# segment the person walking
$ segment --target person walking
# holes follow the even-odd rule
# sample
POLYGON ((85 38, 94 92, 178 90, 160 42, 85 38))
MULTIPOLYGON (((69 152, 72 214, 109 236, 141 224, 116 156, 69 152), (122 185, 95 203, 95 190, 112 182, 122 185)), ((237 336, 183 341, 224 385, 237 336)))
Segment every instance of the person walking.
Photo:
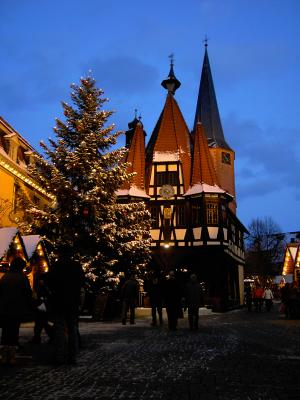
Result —
POLYGON ((263 297, 265 301, 266 310, 268 313, 271 309, 273 304, 273 298, 274 298, 272 290, 268 287, 266 287, 263 294, 263 297))
POLYGON ((26 266, 26 262, 22 258, 18 257, 11 262, 9 271, 0 279, 0 318, 2 322, 1 349, 3 364, 12 365, 16 364, 16 350, 18 346, 19 338, 19 331, 22 320, 31 311, 32 303, 32 291, 28 279, 23 271, 26 266))
POLYGON ((254 290, 253 296, 254 298, 255 309, 257 312, 261 312, 262 311, 263 299, 264 290, 259 284, 254 290))
POLYGON ((49 271, 48 283, 51 294, 51 305, 54 323, 53 330, 53 334, 55 353, 55 364, 60 365, 65 363, 76 364, 79 342, 79 336, 78 323, 81 289, 84 284, 84 273, 79 262, 73 260, 70 253, 64 247, 58 259, 49 271))
POLYGON ((186 285, 185 290, 185 299, 186 305, 188 309, 188 317, 190 330, 197 330, 198 328, 199 312, 199 308, 204 305, 203 297, 203 293, 201 285, 198 281, 196 275, 192 274, 189 281, 186 285))
POLYGON ((170 331, 175 331, 177 328, 178 319, 181 306, 181 288, 176 279, 175 278, 175 272, 170 270, 169 276, 165 283, 164 292, 164 297, 166 308, 167 315, 168 319, 168 327, 170 331))
POLYGON ((136 279, 134 274, 131 274, 129 278, 124 284, 121 290, 122 310, 121 320, 123 325, 125 325, 127 320, 127 316, 128 310, 130 314, 129 318, 130 320, 130 324, 135 324, 135 308, 138 302, 139 289, 139 285, 136 279))
POLYGON ((162 325, 163 323, 162 313, 163 291, 162 283, 160 279, 156 276, 153 276, 153 277, 149 283, 147 288, 151 307, 152 322, 151 325, 156 327, 157 323, 157 315, 158 313, 159 320, 159 324, 162 325))

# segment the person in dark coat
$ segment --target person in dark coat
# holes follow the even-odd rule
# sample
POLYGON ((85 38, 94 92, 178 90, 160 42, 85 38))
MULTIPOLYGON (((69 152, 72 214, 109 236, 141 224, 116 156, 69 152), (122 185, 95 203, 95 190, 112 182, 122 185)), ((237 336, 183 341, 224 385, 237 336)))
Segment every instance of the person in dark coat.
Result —
POLYGON ((252 289, 250 285, 249 285, 245 287, 245 300, 248 312, 249 311, 253 310, 252 309, 252 289))
POLYGON ((289 291, 290 312, 290 317, 295 319, 300 318, 300 291, 298 285, 296 281, 294 281, 291 285, 289 291))
POLYGON ((285 285, 281 290, 281 301, 283 305, 284 309, 285 317, 288 318, 289 318, 291 313, 290 306, 291 302, 290 301, 290 285, 289 283, 285 283, 285 285))
POLYGON ((43 273, 44 274, 38 274, 35 278, 35 282, 33 295, 35 308, 34 318, 35 316, 34 335, 30 342, 34 344, 41 344, 41 336, 43 329, 44 329, 49 338, 49 341, 52 341, 53 331, 53 327, 49 324, 49 320, 51 305, 51 293, 47 285, 47 274, 43 273))
POLYGON ((20 325, 25 315, 30 314, 32 303, 32 293, 28 279, 23 271, 26 265, 26 261, 19 257, 17 257, 11 262, 10 269, 0 280, 0 318, 2 322, 2 334, 1 338, 2 352, 2 363, 13 365, 16 363, 16 349, 18 346, 20 325))
POLYGON ((49 273, 48 282, 48 286, 51 292, 51 306, 54 324, 53 328, 53 332, 55 352, 55 361, 58 365, 66 363, 76 364, 79 342, 79 337, 78 324, 81 288, 84 284, 84 272, 79 262, 73 260, 70 254, 66 253, 62 254, 52 267, 49 273))
POLYGON ((121 290, 122 310, 122 317, 121 315, 122 324, 125 325, 126 323, 128 310, 129 310, 130 316, 130 324, 134 324, 135 322, 135 308, 138 302, 139 289, 139 285, 136 279, 134 274, 132 274, 129 278, 124 284, 121 290))
POLYGON ((200 284, 197 279, 197 277, 195 274, 191 274, 189 282, 186 284, 185 291, 185 302, 188 309, 188 314, 189 326, 191 330, 197 330, 198 328, 199 312, 199 308, 204 304, 203 297, 203 293, 202 288, 200 284))
POLYGON ((162 325, 163 323, 162 313, 163 293, 163 289, 161 280, 156 276, 153 276, 152 280, 149 282, 147 290, 148 292, 151 307, 152 321, 151 325, 156 327, 157 323, 157 313, 159 317, 159 324, 162 325))
POLYGON ((167 315, 168 319, 168 326, 169 330, 173 331, 177 329, 177 324, 181 306, 181 288, 179 284, 175 278, 175 272, 170 270, 169 276, 165 283, 164 292, 164 297, 166 308, 167 315))

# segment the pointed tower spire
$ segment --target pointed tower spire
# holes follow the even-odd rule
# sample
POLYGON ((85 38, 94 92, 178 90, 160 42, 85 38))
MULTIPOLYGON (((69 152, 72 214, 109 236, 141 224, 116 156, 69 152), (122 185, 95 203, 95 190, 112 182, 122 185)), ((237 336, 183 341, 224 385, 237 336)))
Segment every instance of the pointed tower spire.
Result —
POLYGON ((202 69, 200 85, 195 116, 193 130, 195 131, 198 120, 203 124, 206 136, 210 147, 219 147, 231 150, 225 140, 221 122, 216 98, 214 86, 209 60, 207 48, 207 37, 205 40, 205 52, 202 69))
POLYGON ((178 80, 177 79, 174 73, 174 68, 173 70, 174 62, 174 55, 172 54, 169 56, 170 60, 170 71, 167 79, 163 80, 161 84, 168 92, 174 95, 176 90, 181 86, 181 82, 178 80))

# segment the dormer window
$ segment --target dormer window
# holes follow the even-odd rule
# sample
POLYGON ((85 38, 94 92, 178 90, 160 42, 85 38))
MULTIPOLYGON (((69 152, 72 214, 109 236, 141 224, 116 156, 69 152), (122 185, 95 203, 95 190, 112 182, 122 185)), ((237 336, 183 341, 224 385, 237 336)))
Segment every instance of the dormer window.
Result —
POLYGON ((0 147, 2 147, 8 155, 9 152, 10 146, 10 145, 8 140, 4 138, 5 135, 1 130, 0 135, 0 147))
POLYGON ((20 166, 25 168, 27 167, 26 163, 25 154, 24 156, 24 151, 20 146, 17 152, 17 162, 20 166))
POLYGON ((157 172, 156 175, 156 182, 157 186, 162 186, 167 184, 172 186, 176 186, 178 183, 178 171, 165 171, 163 172, 157 172))

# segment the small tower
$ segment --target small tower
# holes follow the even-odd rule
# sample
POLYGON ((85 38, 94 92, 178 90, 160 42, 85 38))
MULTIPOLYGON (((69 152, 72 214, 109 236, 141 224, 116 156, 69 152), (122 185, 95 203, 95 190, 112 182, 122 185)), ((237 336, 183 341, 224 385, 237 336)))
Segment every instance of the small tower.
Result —
POLYGON ((163 80, 162 85, 167 91, 167 95, 164 107, 148 143, 146 151, 146 161, 147 191, 150 197, 150 209, 153 221, 155 221, 152 227, 153 246, 159 247, 164 245, 173 246, 180 241, 183 245, 185 238, 186 229, 185 225, 186 221, 184 193, 188 189, 190 182, 191 167, 190 136, 189 130, 178 105, 174 97, 175 91, 180 87, 180 83, 175 76, 173 66, 173 57, 171 61, 170 71, 167 79, 163 80))
POLYGON ((130 130, 126 132, 126 147, 129 149, 125 160, 128 164, 127 173, 135 173, 130 182, 125 182, 122 187, 122 188, 117 191, 117 195, 121 201, 129 201, 133 199, 141 199, 145 200, 149 198, 145 190, 145 133, 143 129, 143 125, 140 120, 137 119, 135 114, 135 119, 128 124, 130 130))

